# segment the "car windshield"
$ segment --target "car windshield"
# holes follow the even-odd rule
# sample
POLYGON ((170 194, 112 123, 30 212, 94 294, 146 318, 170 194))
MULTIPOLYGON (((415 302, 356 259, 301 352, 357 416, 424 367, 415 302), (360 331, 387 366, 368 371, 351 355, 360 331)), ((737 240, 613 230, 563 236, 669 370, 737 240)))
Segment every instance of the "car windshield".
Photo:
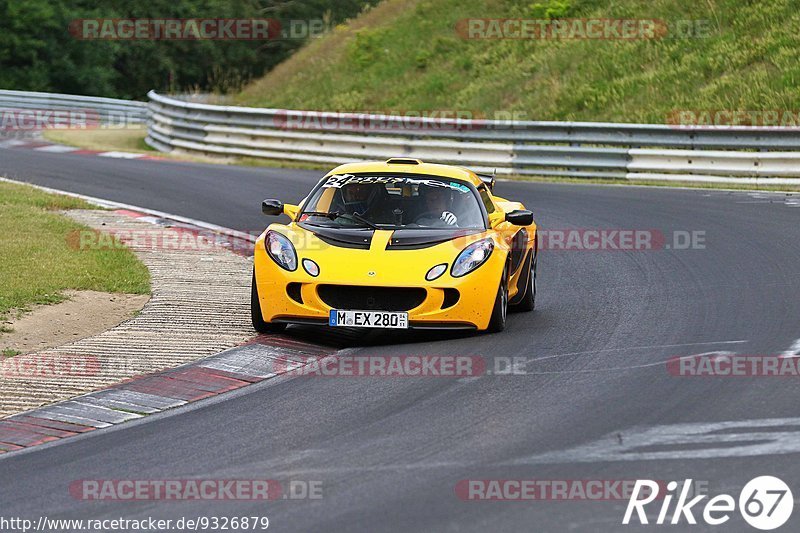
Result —
POLYGON ((298 220, 310 224, 334 227, 361 227, 385 229, 445 229, 450 228, 485 229, 485 218, 480 201, 474 188, 464 182, 441 177, 397 174, 393 175, 344 174, 328 176, 306 202, 298 220))

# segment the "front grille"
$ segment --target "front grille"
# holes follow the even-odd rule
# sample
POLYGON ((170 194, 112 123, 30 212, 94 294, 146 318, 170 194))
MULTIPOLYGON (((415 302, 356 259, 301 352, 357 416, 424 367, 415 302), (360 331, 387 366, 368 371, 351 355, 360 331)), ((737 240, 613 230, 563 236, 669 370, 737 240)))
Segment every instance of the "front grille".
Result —
POLYGON ((371 310, 384 311, 408 311, 418 306, 426 299, 426 290, 422 288, 403 288, 336 285, 319 285, 318 290, 318 295, 327 305, 335 309, 371 310))

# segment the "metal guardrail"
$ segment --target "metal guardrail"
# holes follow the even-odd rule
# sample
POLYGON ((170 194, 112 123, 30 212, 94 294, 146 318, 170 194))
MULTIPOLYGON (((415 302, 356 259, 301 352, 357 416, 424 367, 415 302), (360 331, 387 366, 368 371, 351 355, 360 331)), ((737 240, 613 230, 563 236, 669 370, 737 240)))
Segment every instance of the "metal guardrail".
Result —
POLYGON ((101 97, 8 90, 0 90, 0 111, 83 111, 90 115, 91 119, 110 126, 125 126, 130 124, 143 123, 147 120, 147 102, 141 102, 101 97))
POLYGON ((178 151, 215 156, 238 156, 331 164, 378 159, 401 155, 429 161, 463 165, 479 171, 495 171, 499 174, 687 181, 732 182, 759 184, 800 184, 800 130, 775 127, 741 127, 711 128, 662 125, 570 122, 497 121, 417 118, 252 108, 192 103, 164 96, 150 91, 147 144, 161 151, 178 151))
POLYGON ((800 129, 780 127, 741 127, 711 128, 662 125, 571 122, 502 121, 445 119, 299 111, 210 105, 148 92, 149 103, 87 96, 0 90, 0 110, 92 110, 103 123, 125 125, 147 121, 147 144, 163 152, 177 151, 221 157, 247 157, 296 161, 330 165, 400 156, 466 166, 478 171, 505 174, 594 178, 610 178, 762 184, 800 184, 800 129))

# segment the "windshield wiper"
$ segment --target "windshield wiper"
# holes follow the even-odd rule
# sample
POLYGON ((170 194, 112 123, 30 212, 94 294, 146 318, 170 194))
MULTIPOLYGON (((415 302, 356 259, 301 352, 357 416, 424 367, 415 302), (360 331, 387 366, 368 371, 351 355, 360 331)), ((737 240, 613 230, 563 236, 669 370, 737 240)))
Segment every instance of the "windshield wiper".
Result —
POLYGON ((380 230, 379 226, 375 224, 359 214, 354 212, 355 213, 349 214, 345 213, 338 216, 344 217, 342 218, 347 217, 364 224, 375 230, 380 230))
POLYGON ((333 212, 306 211, 299 216, 305 215, 314 216, 320 216, 328 218, 332 220, 341 216, 341 213, 335 211, 333 212))
POLYGON ((301 215, 316 216, 322 216, 334 220, 338 218, 348 218, 376 230, 380 229, 378 226, 357 213, 342 213, 337 211, 331 212, 308 211, 301 213, 301 215))

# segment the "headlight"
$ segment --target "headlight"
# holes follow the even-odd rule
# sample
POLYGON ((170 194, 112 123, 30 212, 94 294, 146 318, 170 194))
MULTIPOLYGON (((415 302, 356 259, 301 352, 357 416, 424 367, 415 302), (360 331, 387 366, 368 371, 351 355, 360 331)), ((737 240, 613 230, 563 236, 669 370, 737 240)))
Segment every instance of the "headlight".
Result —
POLYGON ((466 247, 458 256, 454 262, 451 271, 452 277, 460 277, 465 275, 476 269, 486 261, 492 253, 494 245, 491 239, 485 239, 476 242, 466 247))
POLYGON ((289 271, 294 271, 297 267, 297 256, 294 247, 289 239, 283 235, 273 231, 267 233, 265 240, 265 248, 270 257, 281 267, 289 271))
POLYGON ((445 272, 447 268, 447 264, 440 264, 431 268, 426 274, 425 279, 428 281, 432 281, 438 278, 445 272))

